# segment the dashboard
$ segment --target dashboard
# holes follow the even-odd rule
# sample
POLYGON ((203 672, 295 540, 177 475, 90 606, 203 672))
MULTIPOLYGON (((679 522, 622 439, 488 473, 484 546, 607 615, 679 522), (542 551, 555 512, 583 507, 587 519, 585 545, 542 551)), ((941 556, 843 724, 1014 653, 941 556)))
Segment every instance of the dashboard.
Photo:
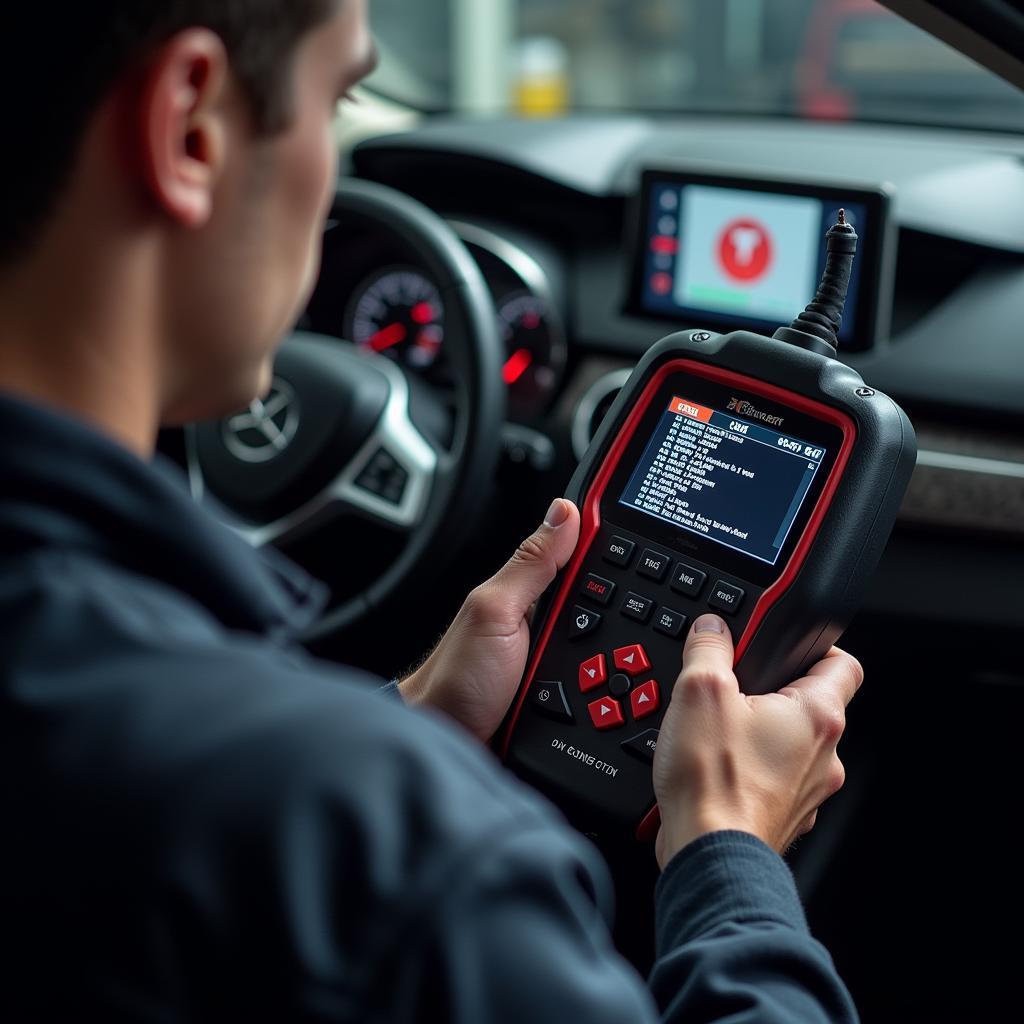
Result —
MULTIPOLYGON (((534 467, 536 493, 547 495, 563 486, 630 369, 646 348, 671 331, 715 322, 693 308, 658 310, 637 302, 638 253, 645 252, 651 179, 719 184, 754 182, 756 188, 834 198, 884 196, 884 220, 871 222, 889 240, 866 263, 859 302, 873 324, 840 353, 870 383, 892 394, 909 411, 919 435, 919 463, 901 515, 902 531, 870 597, 876 608, 910 603, 930 618, 960 621, 973 614, 942 582, 949 572, 995 596, 975 611, 1004 625, 1024 627, 1024 608, 1005 573, 988 580, 973 544, 985 546, 990 557, 1021 559, 1019 541, 1024 535, 1024 343, 1019 321, 1024 304, 1024 141, 1008 136, 888 127, 815 125, 784 121, 653 120, 585 117, 555 122, 432 120, 416 131, 364 141, 352 154, 349 173, 399 188, 441 213, 469 248, 487 280, 506 347, 503 374, 509 393, 508 458, 534 467), (912 575, 900 556, 914 550, 912 575)), ((329 224, 322 281, 308 314, 307 327, 340 335, 401 361, 437 389, 446 388, 443 299, 421 270, 382 236, 332 240, 329 224)))

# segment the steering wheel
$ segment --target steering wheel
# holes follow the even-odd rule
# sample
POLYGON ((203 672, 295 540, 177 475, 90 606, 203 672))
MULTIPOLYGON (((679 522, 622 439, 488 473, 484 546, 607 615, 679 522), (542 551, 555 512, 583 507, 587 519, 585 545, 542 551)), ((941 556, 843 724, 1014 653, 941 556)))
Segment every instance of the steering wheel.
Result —
POLYGON ((186 440, 192 493, 200 501, 209 493, 242 521, 233 525, 255 546, 319 538, 344 516, 368 518, 401 535, 401 552, 364 591, 348 595, 317 622, 305 637, 310 641, 351 626, 398 591, 431 552, 452 551, 481 505, 492 482, 500 450, 505 394, 501 376, 502 346, 493 304, 478 266, 449 226, 428 208, 403 193, 371 182, 350 179, 338 188, 331 213, 340 230, 353 225, 392 235, 437 287, 445 309, 445 352, 454 382, 451 412, 437 395, 392 360, 331 336, 296 331, 279 351, 271 393, 237 416, 188 429, 186 440))

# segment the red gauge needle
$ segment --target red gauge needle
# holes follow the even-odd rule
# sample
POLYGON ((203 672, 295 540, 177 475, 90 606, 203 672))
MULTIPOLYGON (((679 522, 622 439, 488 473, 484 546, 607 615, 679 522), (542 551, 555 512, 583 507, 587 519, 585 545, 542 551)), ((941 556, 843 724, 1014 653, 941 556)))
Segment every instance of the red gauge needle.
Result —
POLYGON ((420 325, 425 326, 433 322, 435 315, 433 306, 428 302, 420 302, 413 307, 410 315, 414 322, 420 325))
POLYGON ((406 327, 400 323, 394 323, 380 330, 369 338, 366 345, 376 352, 381 352, 405 340, 407 333, 406 327))
POLYGON ((533 354, 527 349, 521 348, 510 357, 504 366, 503 373, 503 378, 506 384, 511 385, 518 381, 533 361, 533 354))

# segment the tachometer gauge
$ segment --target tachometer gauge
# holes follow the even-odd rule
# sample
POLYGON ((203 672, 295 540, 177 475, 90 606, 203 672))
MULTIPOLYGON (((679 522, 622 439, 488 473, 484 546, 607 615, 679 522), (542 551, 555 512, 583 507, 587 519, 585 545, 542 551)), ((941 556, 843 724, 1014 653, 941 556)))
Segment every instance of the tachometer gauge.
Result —
POLYGON ((565 360, 565 344, 558 329, 554 324, 546 303, 531 293, 521 292, 509 295, 499 307, 499 318, 506 346, 506 360, 503 370, 503 377, 509 389, 509 402, 512 412, 533 411, 544 404, 554 391, 565 360))
POLYGON ((444 338, 444 309, 438 289, 420 272, 414 268, 394 267, 375 274, 357 288, 346 318, 347 328, 353 341, 360 346, 402 362, 414 369, 426 369, 434 364, 440 352, 444 338))

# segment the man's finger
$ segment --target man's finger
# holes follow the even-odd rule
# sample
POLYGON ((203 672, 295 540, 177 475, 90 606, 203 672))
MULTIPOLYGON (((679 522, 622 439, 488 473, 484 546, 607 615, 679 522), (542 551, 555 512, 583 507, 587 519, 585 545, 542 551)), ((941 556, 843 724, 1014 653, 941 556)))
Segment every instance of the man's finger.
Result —
POLYGON ((804 677, 788 685, 780 693, 819 701, 831 699, 840 701, 844 708, 850 703, 863 681, 863 670, 857 659, 834 647, 824 658, 813 666, 804 677))
POLYGON ((522 543, 509 561, 483 588, 491 592, 500 603, 510 622, 522 619, 552 581, 557 573, 569 560, 575 548, 579 537, 580 517, 575 505, 565 499, 556 499, 552 504, 541 526, 522 543))
POLYGON ((712 684, 727 683, 733 688, 739 688, 733 673, 734 649, 731 634, 724 620, 715 615, 705 614, 695 621, 685 643, 682 656, 682 679, 687 680, 701 690, 712 684))

